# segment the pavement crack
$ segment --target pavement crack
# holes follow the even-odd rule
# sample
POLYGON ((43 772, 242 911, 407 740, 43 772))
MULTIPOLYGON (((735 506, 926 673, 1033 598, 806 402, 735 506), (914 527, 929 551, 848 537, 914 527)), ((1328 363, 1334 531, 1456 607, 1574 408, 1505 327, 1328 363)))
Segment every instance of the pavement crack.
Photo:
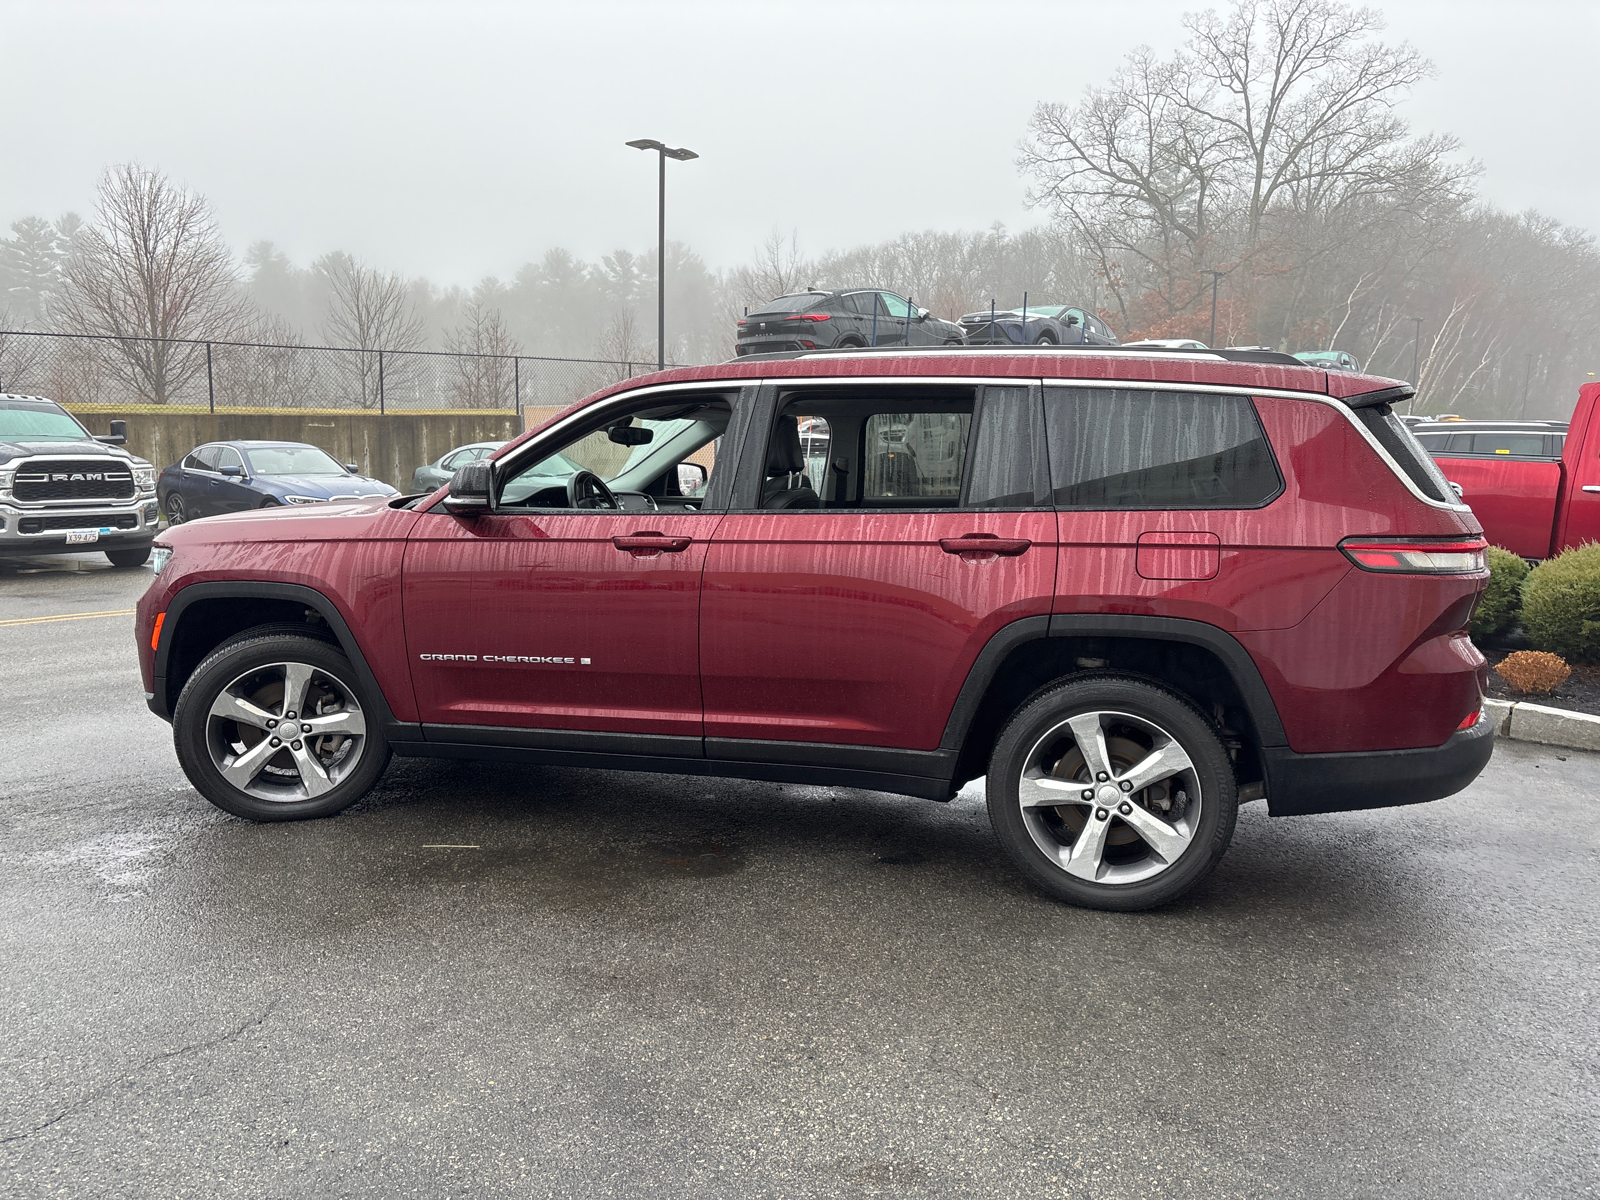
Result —
POLYGON ((232 1043, 249 1031, 262 1025, 278 1003, 275 997, 259 1013, 227 1031, 214 1037, 190 1043, 174 1049, 153 1054, 129 1068, 114 1079, 90 1092, 68 1107, 34 1127, 15 1134, 0 1136, 0 1145, 21 1141, 43 1131, 84 1110, 102 1095, 148 1069, 165 1061, 232 1043))

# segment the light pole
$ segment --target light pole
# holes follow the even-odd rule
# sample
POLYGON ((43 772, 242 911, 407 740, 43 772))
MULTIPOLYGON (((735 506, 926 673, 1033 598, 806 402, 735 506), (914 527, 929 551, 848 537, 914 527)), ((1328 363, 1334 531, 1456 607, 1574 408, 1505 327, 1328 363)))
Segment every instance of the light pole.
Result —
POLYGON ((1412 380, 1414 392, 1408 407, 1408 413, 1414 413, 1416 398, 1416 390, 1420 390, 1419 371, 1420 339, 1420 329, 1423 319, 1419 317, 1408 318, 1415 323, 1414 335, 1412 380))
POLYGON ((1208 345, 1215 349, 1216 333, 1217 298, 1220 279, 1229 273, 1212 270, 1201 270, 1201 274, 1211 275, 1213 282, 1213 293, 1211 311, 1211 325, 1210 338, 1208 345))
POLYGON ((664 305, 665 251, 665 162, 668 157, 684 162, 699 157, 694 151, 683 148, 671 148, 653 138, 627 141, 626 145, 641 150, 658 151, 659 159, 658 251, 658 370, 664 369, 665 362, 664 305))

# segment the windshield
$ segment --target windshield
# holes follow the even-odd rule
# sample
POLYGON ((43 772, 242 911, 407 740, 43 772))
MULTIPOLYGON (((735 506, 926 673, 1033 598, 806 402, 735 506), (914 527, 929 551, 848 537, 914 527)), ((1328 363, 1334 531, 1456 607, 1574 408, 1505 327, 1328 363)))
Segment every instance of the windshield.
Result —
POLYGON ((246 455, 253 475, 275 476, 345 475, 344 468, 323 450, 309 446, 285 446, 249 450, 246 455))
POLYGON ((72 441, 87 440, 90 436, 71 416, 54 406, 36 405, 18 406, 0 406, 0 440, 59 441, 72 441))
POLYGON ((1067 306, 1055 305, 1046 305, 1044 306, 1030 306, 1028 310, 1030 315, 1036 314, 1042 317, 1051 318, 1057 318, 1067 311, 1067 306))

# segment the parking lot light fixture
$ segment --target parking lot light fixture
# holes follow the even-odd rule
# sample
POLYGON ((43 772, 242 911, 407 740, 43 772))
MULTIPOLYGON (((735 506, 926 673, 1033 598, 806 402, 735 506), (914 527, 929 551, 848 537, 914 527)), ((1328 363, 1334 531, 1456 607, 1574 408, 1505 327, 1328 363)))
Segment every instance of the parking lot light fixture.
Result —
POLYGON ((641 150, 658 152, 659 158, 658 245, 658 370, 664 369, 665 357, 664 315, 665 311, 664 287, 665 271, 665 162, 669 158, 679 161, 687 161, 699 157, 697 153, 682 147, 672 148, 655 139, 637 139, 626 142, 627 146, 641 150))

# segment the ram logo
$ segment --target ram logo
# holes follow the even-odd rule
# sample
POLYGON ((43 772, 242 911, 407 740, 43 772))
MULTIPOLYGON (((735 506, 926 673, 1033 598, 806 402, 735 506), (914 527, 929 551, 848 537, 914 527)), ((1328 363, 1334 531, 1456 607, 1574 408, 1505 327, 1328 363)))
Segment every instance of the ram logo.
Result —
POLYGON ((53 482, 75 481, 102 481, 106 478, 103 472, 95 472, 91 473, 79 472, 77 473, 54 473, 50 476, 53 482))

